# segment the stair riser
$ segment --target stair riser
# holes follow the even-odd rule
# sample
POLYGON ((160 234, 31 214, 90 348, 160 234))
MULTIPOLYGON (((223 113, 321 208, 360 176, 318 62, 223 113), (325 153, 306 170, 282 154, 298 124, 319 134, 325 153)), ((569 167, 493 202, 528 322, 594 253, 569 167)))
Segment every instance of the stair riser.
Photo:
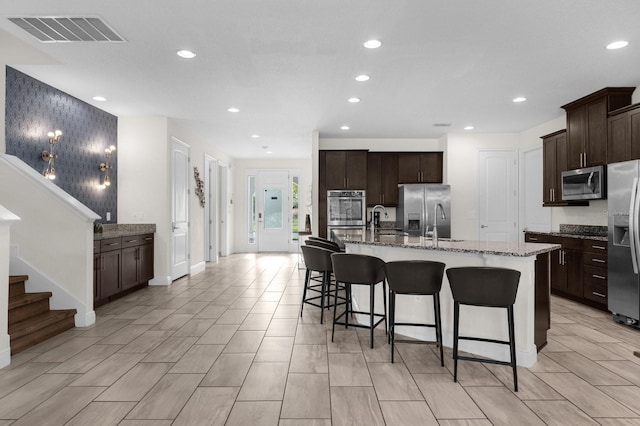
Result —
POLYGON ((20 307, 9 310, 8 317, 8 324, 11 325, 24 320, 43 313, 47 312, 50 308, 49 303, 49 299, 43 299, 20 307))
POLYGON ((35 332, 18 339, 11 339, 11 354, 14 355, 28 348, 46 340, 69 329, 74 328, 75 325, 73 315, 71 317, 52 323, 46 327, 42 328, 35 332))
POLYGON ((22 282, 14 283, 10 283, 9 286, 9 298, 20 295, 25 294, 25 285, 24 281, 20 281, 22 282))

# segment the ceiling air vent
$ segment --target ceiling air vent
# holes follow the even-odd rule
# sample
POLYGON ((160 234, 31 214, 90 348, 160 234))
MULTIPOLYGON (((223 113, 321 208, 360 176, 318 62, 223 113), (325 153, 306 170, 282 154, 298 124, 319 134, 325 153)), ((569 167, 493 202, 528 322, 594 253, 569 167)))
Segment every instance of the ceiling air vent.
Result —
POLYGON ((433 126, 436 127, 450 127, 451 125, 451 123, 434 123, 433 126))
POLYGON ((9 20, 38 39, 39 41, 48 43, 59 42, 125 42, 125 40, 121 37, 107 24, 99 18, 95 17, 19 17, 17 18, 9 18, 9 20))

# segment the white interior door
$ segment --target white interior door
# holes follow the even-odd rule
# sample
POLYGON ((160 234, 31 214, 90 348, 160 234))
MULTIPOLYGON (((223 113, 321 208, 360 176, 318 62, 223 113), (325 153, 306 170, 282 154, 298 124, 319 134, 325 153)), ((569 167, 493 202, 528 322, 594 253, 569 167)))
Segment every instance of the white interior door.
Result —
POLYGON ((172 178, 172 227, 171 242, 172 262, 171 275, 173 280, 181 277, 189 273, 189 212, 188 204, 189 186, 189 146, 172 137, 171 152, 172 178))
POLYGON ((285 252, 289 250, 289 241, 291 233, 290 226, 289 179, 289 175, 288 171, 258 171, 257 200, 258 221, 257 226, 258 251, 263 252, 285 252))
POLYGON ((219 191, 216 189, 217 181, 216 177, 217 171, 217 161, 212 157, 205 155, 205 166, 204 181, 206 198, 205 211, 205 248, 204 252, 207 261, 218 262, 218 254, 216 237, 217 235, 217 204, 216 197, 219 191))
POLYGON ((487 151, 481 150, 478 155, 479 215, 479 240, 518 242, 518 168, 518 159, 516 150, 491 150, 487 151))

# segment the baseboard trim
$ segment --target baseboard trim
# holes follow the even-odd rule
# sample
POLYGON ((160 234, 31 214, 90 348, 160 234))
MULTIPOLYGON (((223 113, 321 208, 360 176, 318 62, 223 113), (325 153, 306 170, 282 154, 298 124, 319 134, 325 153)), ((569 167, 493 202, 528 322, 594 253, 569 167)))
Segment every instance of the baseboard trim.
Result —
POLYGON ((4 334, 0 340, 1 343, 0 346, 4 346, 0 351, 0 369, 9 365, 11 361, 11 356, 10 339, 8 334, 4 334))
POLYGON ((206 270, 206 263, 203 261, 190 266, 190 275, 196 275, 206 270))
POLYGON ((172 281, 170 276, 165 276, 161 277, 155 277, 147 283, 151 286, 166 286, 170 285, 172 281))
POLYGON ((74 317, 75 326, 78 327, 87 327, 91 325, 95 324, 96 318, 96 316, 95 311, 86 312, 84 316, 79 313, 77 313, 74 317))

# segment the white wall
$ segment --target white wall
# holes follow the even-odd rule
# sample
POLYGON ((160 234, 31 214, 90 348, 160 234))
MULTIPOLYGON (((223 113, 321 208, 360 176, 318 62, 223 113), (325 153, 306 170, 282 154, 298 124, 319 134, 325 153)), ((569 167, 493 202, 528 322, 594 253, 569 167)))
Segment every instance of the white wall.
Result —
POLYGON ((308 212, 306 202, 312 195, 310 194, 312 182, 312 159, 256 159, 252 160, 242 159, 236 159, 232 170, 233 174, 233 192, 235 195, 233 203, 233 215, 236 219, 234 226, 234 246, 235 252, 245 252, 250 251, 248 243, 248 208, 247 185, 247 171, 263 169, 270 170, 300 170, 299 195, 299 209, 298 214, 300 226, 304 226, 304 220, 305 216, 308 212))

